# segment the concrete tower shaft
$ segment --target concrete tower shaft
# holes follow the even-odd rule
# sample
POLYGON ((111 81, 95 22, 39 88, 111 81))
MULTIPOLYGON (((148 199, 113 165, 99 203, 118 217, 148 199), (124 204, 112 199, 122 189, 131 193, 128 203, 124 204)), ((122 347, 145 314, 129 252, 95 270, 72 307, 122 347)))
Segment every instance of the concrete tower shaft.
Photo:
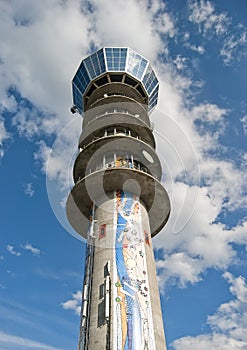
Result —
POLYGON ((73 80, 73 112, 77 111, 84 115, 82 132, 79 142, 79 153, 75 161, 73 175, 75 184, 67 200, 67 216, 73 228, 87 240, 87 252, 83 294, 79 349, 98 350, 102 349, 125 350, 140 350, 144 349, 161 350, 166 349, 158 289, 157 285, 151 237, 157 234, 169 218, 170 206, 168 195, 160 182, 162 172, 160 162, 155 150, 155 142, 149 117, 149 113, 157 103, 159 85, 155 73, 147 60, 129 48, 104 48, 83 60, 73 80))

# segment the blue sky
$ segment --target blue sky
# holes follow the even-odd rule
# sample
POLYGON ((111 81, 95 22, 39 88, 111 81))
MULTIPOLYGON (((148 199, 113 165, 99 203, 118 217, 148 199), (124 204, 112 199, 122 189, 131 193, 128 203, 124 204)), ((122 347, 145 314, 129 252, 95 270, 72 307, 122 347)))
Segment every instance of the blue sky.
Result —
POLYGON ((71 170, 81 126, 80 116, 72 116, 69 111, 72 103, 71 92, 71 80, 82 58, 103 46, 129 46, 150 60, 160 80, 159 103, 151 118, 154 123, 157 148, 163 167, 163 182, 167 189, 172 202, 172 213, 167 225, 154 241, 157 269, 168 350, 247 349, 247 320, 246 249, 247 245, 246 198, 246 144, 247 122, 246 81, 247 36, 246 19, 247 4, 245 0, 231 1, 196 1, 122 0, 114 1, 93 0, 81 1, 77 0, 61 1, 1 0, 0 5, 0 168, 1 187, 0 306, 0 346, 2 350, 23 349, 76 350, 79 326, 80 292, 82 283, 85 244, 80 241, 67 223, 64 213, 64 201, 72 185, 71 170))

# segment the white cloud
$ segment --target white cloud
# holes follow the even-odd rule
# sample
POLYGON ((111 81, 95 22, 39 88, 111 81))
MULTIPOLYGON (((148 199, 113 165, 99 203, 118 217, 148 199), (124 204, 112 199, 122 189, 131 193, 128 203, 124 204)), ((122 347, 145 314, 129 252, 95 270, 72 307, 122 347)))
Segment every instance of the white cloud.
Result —
MULTIPOLYGON (((155 30, 160 33, 168 35, 171 38, 175 36, 176 32, 175 25, 168 13, 164 13, 164 12, 156 16, 155 12, 154 14, 155 22, 155 30)), ((159 11, 160 9, 161 8, 156 9, 159 11)))
POLYGON ((45 134, 47 136, 51 135, 60 131, 61 125, 61 120, 57 117, 55 113, 42 112, 37 108, 24 99, 21 99, 12 118, 12 125, 16 127, 20 136, 23 136, 30 140, 35 136, 40 136, 45 134))
MULTIPOLYGON (((80 57, 88 50, 90 39, 88 35, 91 24, 84 5, 84 11, 80 11, 80 1, 74 0, 69 2, 47 1, 39 4, 29 0, 23 0, 21 7, 19 1, 8 2, 0 2, 0 31, 9 33, 0 42, 0 110, 7 110, 13 113, 12 124, 17 127, 19 134, 30 139, 36 136, 40 137, 46 135, 57 134, 70 119, 69 107, 71 103, 70 90, 70 81, 74 71, 74 67, 78 64, 80 57), (63 30, 66 25, 67 30, 63 30)), ((0 145, 6 137, 6 130, 1 119, 0 128, 0 145)), ((0 156, 4 155, 4 150, 0 149, 0 156)))
POLYGON ((231 21, 225 13, 219 13, 221 14, 216 13, 214 6, 212 2, 206 0, 202 0, 196 1, 189 1, 188 8, 190 12, 189 19, 192 22, 198 25, 199 31, 206 35, 207 35, 209 31, 217 35, 222 35, 226 33, 229 25, 231 21))
POLYGON ((21 254, 20 252, 15 251, 14 247, 11 245, 7 245, 6 247, 7 251, 13 255, 18 256, 22 255, 21 254))
POLYGON ((186 68, 186 63, 188 59, 184 57, 180 56, 182 55, 177 55, 175 59, 174 58, 173 62, 178 70, 182 70, 186 68))
POLYGON ((150 1, 146 0, 136 1, 138 0, 126 0, 128 1, 119 0, 112 2, 106 2, 102 0, 93 1, 94 8, 94 12, 91 14, 94 22, 94 41, 100 46, 104 45, 107 46, 129 46, 135 50, 140 52, 151 60, 156 59, 158 53, 166 53, 168 48, 164 44, 164 38, 173 37, 176 31, 175 26, 172 19, 166 11, 164 2, 159 0, 150 1), (119 19, 121 12, 121 21, 119 19))
POLYGON ((208 317, 207 322, 212 329, 212 333, 200 335, 194 337, 188 336, 174 341, 172 345, 175 350, 196 350, 199 348, 200 350, 213 349, 222 349, 227 350, 236 349, 247 350, 247 337, 246 333, 247 323, 247 286, 243 276, 235 277, 227 271, 223 276, 230 285, 230 291, 236 298, 219 306, 214 315, 208 317))
POLYGON ((185 337, 177 340, 173 342, 173 349, 176 350, 206 350, 210 349, 215 350, 221 349, 228 350, 246 350, 247 348, 245 344, 241 341, 238 341, 234 339, 230 339, 226 335, 222 334, 207 334, 194 337, 185 337))
POLYGON ((5 127, 4 121, 3 118, 0 117, 0 157, 1 159, 4 155, 4 151, 3 144, 9 137, 10 139, 10 135, 7 131, 5 127))
POLYGON ((164 256, 164 260, 160 260, 156 262, 156 266, 158 270, 158 278, 161 290, 163 290, 164 286, 169 283, 169 285, 174 284, 178 284, 181 288, 185 287, 188 282, 193 284, 201 280, 200 273, 202 272, 202 268, 199 259, 189 257, 185 252, 177 252, 179 253, 174 253, 170 255, 164 256), (159 272, 162 271, 162 273, 159 272))
MULTIPOLYGON (((203 34, 204 39, 207 40, 214 36, 222 39, 220 51, 220 55, 222 58, 225 65, 229 65, 234 62, 239 61, 242 57, 246 57, 246 51, 245 47, 247 40, 247 34, 246 30, 242 24, 234 25, 232 23, 232 19, 225 13, 217 13, 214 5, 212 2, 205 0, 200 0, 198 1, 192 0, 188 2, 189 20, 193 23, 198 24, 199 32, 203 34)), ((186 45, 192 48, 187 42, 186 45)))
POLYGON ((246 190, 246 174, 244 169, 238 168, 228 161, 209 158, 205 158, 200 164, 200 168, 203 175, 203 179, 208 187, 208 193, 211 199, 212 203, 218 207, 220 211, 228 210, 233 211, 238 208, 242 208, 246 207, 247 201, 245 194, 246 190))
POLYGON ((24 193, 29 197, 33 197, 34 193, 35 195, 35 189, 34 191, 33 184, 31 183, 27 183, 24 187, 24 193))
POLYGON ((244 31, 244 32, 232 35, 229 35, 224 41, 223 47, 221 48, 220 53, 225 64, 226 65, 228 65, 234 61, 235 63, 236 59, 238 62, 242 57, 247 55, 246 49, 242 50, 244 46, 247 42, 247 31, 244 31))
MULTIPOLYGON (((154 247, 158 249, 164 248, 163 255, 156 263, 158 268, 159 281, 161 289, 164 289, 171 284, 176 284, 182 288, 188 283, 196 283, 202 278, 202 274, 209 268, 225 269, 236 260, 236 252, 231 243, 247 245, 246 231, 247 227, 247 221, 243 222, 231 228, 228 227, 216 219, 226 205, 226 210, 233 209, 239 199, 246 200, 244 194, 239 192, 238 176, 237 171, 229 168, 226 175, 222 168, 222 173, 219 178, 211 179, 212 183, 206 187, 189 186, 181 182, 175 182, 172 191, 168 187, 169 193, 172 193, 171 200, 172 212, 165 229, 154 240, 154 247), (236 172, 236 180, 235 178, 234 172, 236 172), (226 177, 224 184, 224 174, 226 177)), ((210 164, 205 165, 205 171, 210 171, 210 164)), ((213 169, 216 169, 216 160, 213 169)), ((241 203, 240 207, 247 204, 241 203)))
POLYGON ((75 292, 77 293, 73 293, 72 297, 73 298, 61 303, 62 307, 66 310, 72 310, 78 315, 80 315, 81 309, 82 296, 82 292, 80 291, 75 292))
POLYGON ((72 77, 81 57, 86 54, 90 44, 91 17, 87 15, 87 3, 82 8, 80 12, 81 4, 80 0, 62 1, 44 1, 41 5, 30 0, 23 0, 20 7, 20 1, 14 0, 13 2, 0 2, 0 31, 8 34, 3 37, 0 44, 0 106, 16 114, 12 123, 17 127, 20 134, 28 138, 38 135, 56 133, 70 120, 69 108, 71 104, 70 83, 72 77), (18 98, 18 103, 14 100, 18 98))
MULTIPOLYGON (((17 108, 17 103, 15 97, 13 95, 9 95, 7 94, 4 99, 4 97, 3 97, 0 104, 0 112, 2 113, 7 110, 7 111, 11 112, 15 112, 17 108)), ((0 63, 1 65, 1 61, 0 63)))
POLYGON ((37 248, 33 246, 29 243, 27 243, 23 246, 23 250, 24 249, 31 252, 32 254, 37 256, 40 255, 41 252, 40 249, 37 248))
POLYGON ((3 149, 0 149, 0 159, 3 158, 3 157, 5 153, 3 149))
MULTIPOLYGON (((42 167, 42 171, 46 174, 47 164, 49 157, 51 153, 51 148, 47 146, 44 140, 42 140, 37 143, 39 147, 37 152, 34 153, 34 160, 42 162, 41 163, 42 167)), ((56 170, 55 173, 56 175, 56 170)))
POLYGON ((244 135, 247 135, 247 115, 243 116, 240 120, 242 122, 244 135))
POLYGON ((205 50, 203 46, 199 45, 197 46, 193 44, 186 43, 185 46, 191 49, 191 50, 196 52, 200 54, 201 55, 203 55, 205 52, 205 50))
POLYGON ((42 343, 26 338, 21 337, 9 334, 2 332, 0 332, 0 345, 2 349, 7 350, 13 350, 17 348, 20 349, 28 349, 47 350, 62 350, 59 348, 55 347, 42 343))
POLYGON ((4 124, 4 121, 1 117, 0 122, 0 145, 2 146, 3 143, 9 136, 7 132, 4 124))
POLYGON ((199 104, 193 107, 191 110, 190 118, 196 123, 196 131, 201 135, 200 142, 201 145, 197 145, 205 152, 207 149, 212 151, 221 146, 218 141, 218 140, 221 135, 223 135, 228 125, 227 117, 229 110, 225 108, 220 108, 218 105, 204 102, 206 103, 199 104))
MULTIPOLYGON (((237 298, 226 303, 222 304, 214 315, 208 317, 208 322, 212 328, 216 331, 220 331, 229 332, 235 334, 236 328, 241 329, 246 329, 247 325, 247 286, 244 277, 240 276, 235 278, 230 272, 226 272, 222 275, 230 285, 230 292, 237 298)), ((247 334, 244 338, 247 342, 247 334)))
POLYGON ((30 108, 24 107, 22 108, 18 108, 19 110, 16 115, 12 118, 12 124, 17 127, 18 130, 20 135, 23 136, 27 137, 29 139, 33 136, 40 133, 40 129, 39 127, 40 122, 38 118, 37 117, 38 111, 32 110, 30 108))
POLYGON ((190 33, 189 32, 185 32, 182 37, 182 40, 186 42, 187 41, 188 41, 190 37, 190 33))
POLYGON ((221 121, 223 121, 224 116, 229 112, 227 109, 221 108, 215 104, 206 103, 195 106, 192 111, 194 118, 194 120, 199 119, 211 123, 215 123, 221 121))
POLYGON ((40 162, 42 166, 42 171, 46 174, 48 182, 55 180, 59 182, 59 187, 61 192, 65 190, 67 195, 68 188, 70 188, 72 184, 72 171, 73 161, 75 157, 75 153, 77 153, 78 141, 81 129, 81 117, 76 117, 69 123, 57 134, 57 138, 52 147, 47 146, 46 142, 43 140, 38 143, 39 147, 37 151, 35 152, 34 157, 35 160, 40 162))

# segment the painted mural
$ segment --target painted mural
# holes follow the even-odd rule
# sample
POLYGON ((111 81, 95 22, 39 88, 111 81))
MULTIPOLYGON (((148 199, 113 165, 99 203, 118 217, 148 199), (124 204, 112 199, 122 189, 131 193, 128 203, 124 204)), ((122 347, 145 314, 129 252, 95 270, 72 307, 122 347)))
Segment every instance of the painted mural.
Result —
POLYGON ((148 232, 143 230, 141 218, 141 213, 139 200, 135 195, 121 191, 116 191, 116 230, 115 243, 116 265, 115 267, 114 306, 116 314, 116 329, 117 327, 116 338, 117 350, 155 350, 155 345, 154 341, 152 315, 150 301, 149 288, 145 252, 145 245, 150 245, 150 240, 148 232))

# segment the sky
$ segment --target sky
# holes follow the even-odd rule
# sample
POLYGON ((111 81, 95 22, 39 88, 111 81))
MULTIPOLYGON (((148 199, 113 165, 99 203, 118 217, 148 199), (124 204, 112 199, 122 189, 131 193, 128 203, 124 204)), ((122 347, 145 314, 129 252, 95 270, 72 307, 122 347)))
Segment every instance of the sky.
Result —
POLYGON ((173 210, 167 225, 153 241, 164 323, 168 350, 247 349, 247 241, 246 150, 247 116, 246 85, 247 31, 246 22, 247 0, 230 1, 184 0, 117 0, 113 1, 93 0, 0 0, 0 177, 1 181, 0 310, 0 349, 67 350, 76 349, 78 339, 82 281, 84 266, 85 243, 80 240, 66 221, 64 204, 68 193, 73 184, 71 171, 81 127, 82 116, 69 113, 72 102, 71 81, 82 59, 103 46, 128 46, 149 59, 157 74, 160 84, 159 103, 151 116, 159 155, 163 169, 162 181, 168 192, 173 210))

